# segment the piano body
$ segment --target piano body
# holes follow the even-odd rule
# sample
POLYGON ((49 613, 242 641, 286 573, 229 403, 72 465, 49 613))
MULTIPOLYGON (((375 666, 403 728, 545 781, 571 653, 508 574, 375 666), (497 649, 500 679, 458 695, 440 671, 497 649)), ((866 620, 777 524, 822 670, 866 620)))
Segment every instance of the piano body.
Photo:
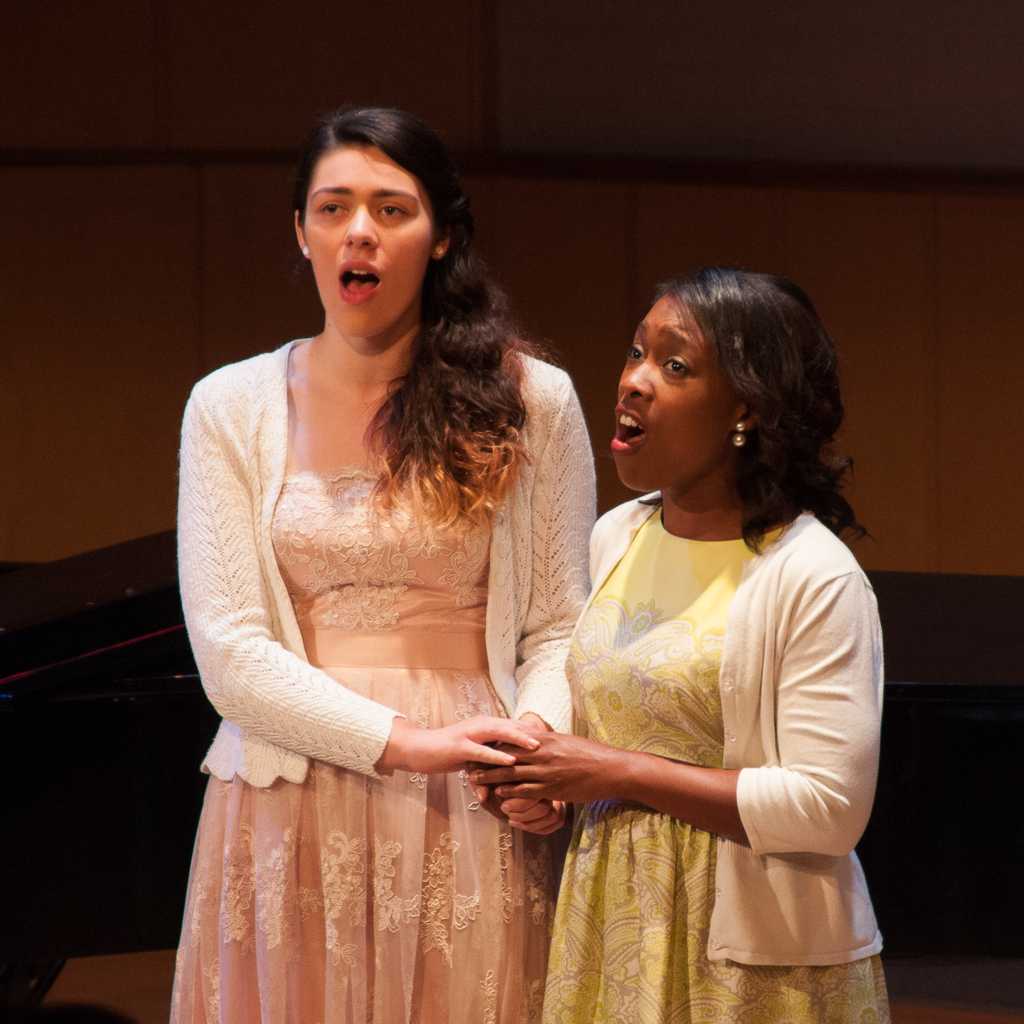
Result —
POLYGON ((185 634, 177 588, 174 533, 166 532, 52 563, 0 574, 0 776, 4 781, 0 871, 0 1004, 39 1000, 67 957, 172 948, 177 942, 191 851, 205 780, 197 769, 219 720, 201 690, 185 634))
MULTIPOLYGON (((182 623, 175 571, 174 535, 170 531, 60 561, 0 574, 0 776, 4 784, 0 876, 0 1001, 38 999, 66 957, 171 948, 177 941, 193 838, 206 778, 196 770, 218 722, 199 685, 182 623)), ((890 954, 1024 955, 1024 817, 1019 813, 1024 743, 1024 632, 1018 623, 1024 604, 1024 578, 871 573, 878 594, 886 637, 887 685, 880 778, 875 813, 859 848, 890 954)))

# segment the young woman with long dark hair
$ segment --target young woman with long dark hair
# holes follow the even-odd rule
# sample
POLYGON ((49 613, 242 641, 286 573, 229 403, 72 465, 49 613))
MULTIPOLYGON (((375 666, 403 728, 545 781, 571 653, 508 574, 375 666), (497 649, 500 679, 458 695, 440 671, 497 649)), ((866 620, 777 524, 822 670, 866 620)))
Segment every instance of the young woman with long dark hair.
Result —
MULTIPOLYGON (((173 1021, 364 1022, 537 1019, 546 963, 552 883, 546 843, 486 812, 467 781, 466 763, 511 764, 496 742, 518 751, 534 746, 537 730, 569 727, 570 706, 563 670, 568 638, 586 593, 586 546, 594 505, 593 461, 578 401, 566 374, 530 355, 472 247, 473 219, 450 159, 437 135, 407 112, 350 107, 322 119, 301 158, 293 200, 297 245, 311 265, 325 314, 322 333, 217 371, 196 385, 185 412, 182 440, 179 533, 181 587, 187 625, 206 692, 224 720, 203 766, 211 774, 194 853, 173 1001, 173 1021)), ((517 805, 519 820, 543 832, 560 822, 561 807, 542 801, 517 805)))

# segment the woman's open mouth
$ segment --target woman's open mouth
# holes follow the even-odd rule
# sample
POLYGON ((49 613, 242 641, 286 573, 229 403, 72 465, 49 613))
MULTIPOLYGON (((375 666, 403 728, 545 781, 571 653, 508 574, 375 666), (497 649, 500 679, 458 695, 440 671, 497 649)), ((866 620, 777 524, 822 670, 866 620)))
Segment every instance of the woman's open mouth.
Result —
POLYGON ((617 416, 615 433, 611 441, 611 450, 613 454, 623 454, 632 452, 642 445, 646 435, 646 430, 639 420, 628 412, 619 412, 617 416))
POLYGON ((358 304, 366 301, 372 297, 380 284, 380 279, 376 273, 366 270, 347 269, 340 276, 341 294, 344 301, 353 304, 358 304))

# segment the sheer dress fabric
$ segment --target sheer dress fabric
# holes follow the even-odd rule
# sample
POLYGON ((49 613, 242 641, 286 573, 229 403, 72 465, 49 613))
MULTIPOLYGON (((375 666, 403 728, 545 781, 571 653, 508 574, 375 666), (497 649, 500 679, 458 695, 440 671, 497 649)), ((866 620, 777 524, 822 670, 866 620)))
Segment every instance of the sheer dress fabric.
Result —
MULTIPOLYGON (((474 1021, 528 1023, 540 1019, 554 884, 548 843, 503 825, 480 806, 464 772, 433 776, 401 772, 378 779, 315 760, 302 784, 279 779, 266 789, 210 778, 196 842, 173 995, 172 1022, 249 1021, 313 1024, 474 1021)), ((345 686, 428 727, 482 714, 505 714, 488 676, 484 637, 489 531, 460 525, 445 531, 426 526, 401 509, 383 516, 371 506, 372 475, 349 468, 329 477, 304 471, 287 477, 272 520, 273 545, 299 622, 308 660, 345 686)))

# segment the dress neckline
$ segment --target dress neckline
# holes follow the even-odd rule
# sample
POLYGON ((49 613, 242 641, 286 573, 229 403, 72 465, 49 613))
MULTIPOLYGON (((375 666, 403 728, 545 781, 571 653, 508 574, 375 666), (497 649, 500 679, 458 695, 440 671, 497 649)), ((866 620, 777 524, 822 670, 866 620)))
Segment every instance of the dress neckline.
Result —
POLYGON ((322 471, 311 469, 300 469, 286 472, 284 479, 286 483, 294 480, 306 478, 328 483, 335 483, 342 480, 359 478, 374 479, 376 475, 369 467, 350 465, 341 467, 330 471, 322 471))

